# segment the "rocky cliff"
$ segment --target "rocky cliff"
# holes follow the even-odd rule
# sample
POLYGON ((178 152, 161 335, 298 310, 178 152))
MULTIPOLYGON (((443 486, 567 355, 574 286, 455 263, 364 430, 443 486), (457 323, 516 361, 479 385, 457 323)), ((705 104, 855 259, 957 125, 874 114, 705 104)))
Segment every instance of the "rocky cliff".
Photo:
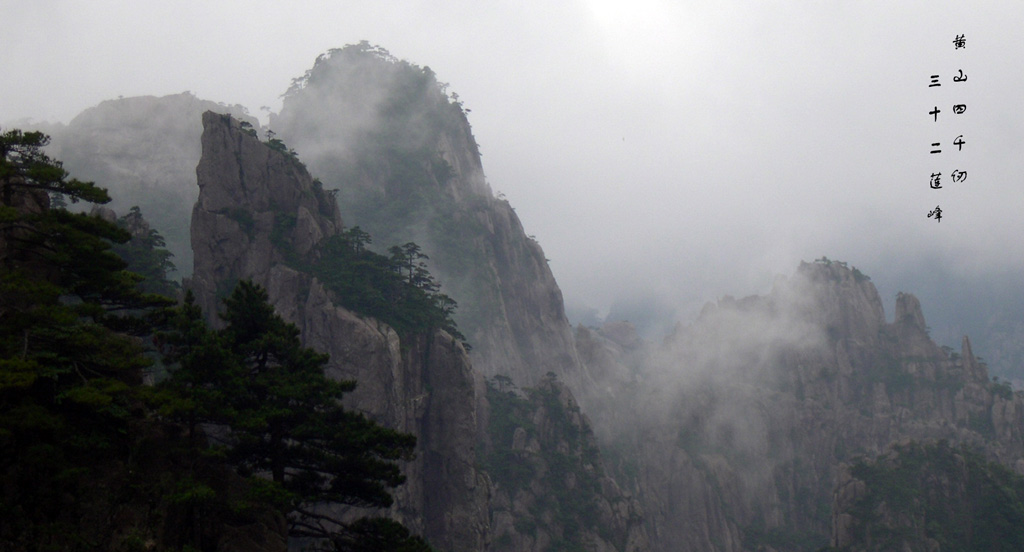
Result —
POLYGON ((989 458, 1021 470, 1024 446, 1021 433, 1024 401, 1006 386, 990 382, 984 366, 977 361, 966 338, 958 355, 931 342, 919 302, 911 294, 898 295, 894 322, 885 321, 880 298, 867 277, 843 264, 824 260, 800 266, 795 276, 779 282, 767 297, 727 298, 708 306, 694 324, 681 328, 643 364, 634 392, 620 387, 621 402, 639 407, 632 418, 610 429, 610 443, 636 457, 639 467, 632 474, 620 469, 620 477, 641 500, 654 549, 661 550, 806 550, 827 544, 830 535, 832 494, 840 464, 853 458, 881 454, 896 440, 945 440, 981 447, 989 458))
POLYGON ((637 500, 621 490, 604 468, 599 447, 586 418, 568 389, 550 373, 536 387, 520 390, 508 378, 500 377, 489 382, 486 440, 481 450, 481 461, 495 482, 491 503, 491 518, 494 543, 490 550, 534 552, 580 548, 599 551, 641 551, 650 547, 642 522, 642 509, 637 500))
POLYGON ((534 392, 541 402, 521 404, 516 414, 531 418, 529 454, 540 461, 537 471, 511 476, 503 468, 483 461, 497 451, 523 449, 524 443, 491 441, 490 421, 497 420, 481 375, 472 366, 460 342, 441 330, 401 336, 384 323, 352 312, 336 301, 328 288, 304 268, 321 254, 318 243, 342 230, 336 201, 313 180, 295 157, 267 146, 226 115, 204 113, 203 155, 196 172, 201 193, 193 211, 192 235, 196 266, 191 283, 199 304, 213 316, 221 299, 239 279, 251 279, 265 287, 278 313, 299 326, 304 345, 329 354, 328 375, 358 381, 358 389, 345 398, 348 406, 364 412, 388 426, 417 435, 416 459, 402 468, 409 481, 394 491, 396 502, 390 514, 443 550, 509 550, 509 543, 530 543, 526 550, 542 550, 555 541, 593 551, 643 550, 646 542, 637 505, 607 476, 590 429, 568 389, 550 379, 534 392), (586 490, 567 504, 553 504, 546 490, 553 477, 569 497, 586 490), (514 493, 500 482, 514 476, 529 489, 528 494, 514 493), (600 513, 600 525, 582 517, 584 512, 600 513))
POLYGON ((273 150, 243 130, 235 119, 210 112, 203 114, 203 156, 196 170, 200 193, 194 209, 192 230, 195 264, 192 286, 198 302, 212 316, 220 299, 239 279, 252 279, 266 288, 277 312, 301 328, 304 345, 330 354, 329 374, 340 379, 356 379, 359 388, 347 398, 350 407, 361 410, 388 426, 417 435, 416 460, 404 468, 409 481, 396 492, 395 517, 445 550, 478 550, 484 547, 487 523, 487 480, 475 467, 476 389, 481 385, 458 341, 440 331, 402 343, 393 329, 371 319, 365 319, 333 303, 323 285, 315 278, 287 264, 287 258, 310 258, 318 241, 342 229, 335 200, 316 185, 297 159, 273 150))
POLYGON ((302 158, 327 187, 336 189, 345 220, 371 232, 379 249, 410 241, 420 244, 430 259, 430 270, 440 279, 444 291, 459 303, 456 319, 471 345, 474 365, 486 375, 508 374, 519 385, 533 385, 551 370, 578 392, 584 385, 583 370, 574 347, 571 328, 564 314, 562 297, 539 244, 527 236, 509 203, 495 198, 484 178, 478 148, 456 94, 449 96, 431 71, 394 58, 382 49, 363 44, 327 52, 286 94, 281 114, 271 119, 271 126, 302 158))

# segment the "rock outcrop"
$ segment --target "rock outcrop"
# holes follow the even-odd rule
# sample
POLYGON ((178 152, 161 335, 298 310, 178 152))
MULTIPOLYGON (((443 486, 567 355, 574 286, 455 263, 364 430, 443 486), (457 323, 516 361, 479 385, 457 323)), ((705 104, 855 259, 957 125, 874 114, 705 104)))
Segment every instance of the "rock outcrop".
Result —
POLYGON ((259 142, 230 117, 209 112, 204 114, 203 155, 197 171, 200 194, 194 210, 192 233, 196 265, 191 285, 199 303, 213 318, 219 300, 239 279, 250 279, 265 287, 278 313, 301 328, 303 344, 331 355, 327 370, 332 377, 358 380, 358 389, 346 398, 350 407, 363 411, 387 426, 417 435, 416 460, 403 468, 409 481, 395 492, 394 516, 438 547, 448 550, 483 550, 487 531, 487 478, 475 469, 476 391, 481 384, 460 344, 441 330, 402 344, 393 329, 372 319, 363 318, 333 303, 323 285, 315 278, 288 265, 287 259, 310 258, 318 241, 340 230, 341 224, 335 200, 316 185, 297 159, 259 142))
POLYGON ((528 550, 546 550, 549 543, 577 544, 590 552, 647 550, 638 503, 620 490, 602 466, 598 446, 569 389, 548 376, 532 394, 534 401, 523 406, 519 415, 530 416, 529 432, 519 427, 520 437, 496 444, 489 439, 491 424, 500 417, 489 402, 483 377, 474 370, 460 342, 441 330, 401 337, 385 323, 353 313, 336 302, 324 284, 301 268, 318 256, 317 243, 342 229, 336 201, 313 180, 294 156, 267 147, 228 116, 204 113, 203 155, 197 171, 200 194, 193 213, 194 274, 190 285, 212 321, 219 301, 239 279, 250 279, 265 287, 277 312, 300 328, 304 345, 329 354, 328 375, 358 381, 357 389, 345 398, 347 406, 364 412, 385 425, 417 436, 416 459, 402 468, 408 482, 396 489, 390 514, 442 550, 512 550, 510 543, 524 544, 528 550), (481 464, 495 450, 514 450, 538 468, 524 475, 513 466, 481 464), (511 492, 502 482, 513 476, 505 468, 513 469, 526 492, 511 492), (548 487, 561 489, 568 502, 553 502, 548 487))

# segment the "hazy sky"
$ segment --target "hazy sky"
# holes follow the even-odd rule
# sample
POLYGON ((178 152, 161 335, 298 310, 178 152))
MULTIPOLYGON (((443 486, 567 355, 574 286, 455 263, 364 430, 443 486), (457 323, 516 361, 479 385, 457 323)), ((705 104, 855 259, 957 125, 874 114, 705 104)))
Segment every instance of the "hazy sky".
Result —
POLYGON ((607 309, 616 298, 658 295, 691 316, 706 299, 766 292, 775 274, 792 274, 798 262, 826 255, 860 267, 882 285, 899 263, 939 266, 952 275, 1024 270, 1023 239, 1024 39, 1022 2, 850 1, 579 1, 573 2, 439 1, 112 1, 0 0, 0 122, 26 118, 65 122, 85 108, 118 96, 161 95, 191 91, 201 98, 244 105, 265 120, 261 105, 277 111, 282 93, 323 51, 365 39, 412 63, 429 66, 465 101, 492 188, 505 194, 546 253, 568 301, 607 309), (930 174, 940 172, 942 189, 929 189, 930 174), (938 205, 943 210, 941 224, 925 215, 938 205), (966 181, 953 183, 954 170, 967 171, 966 181), (953 40, 963 34, 966 48, 955 49, 953 40), (954 115, 953 104, 966 104, 966 113, 954 115), (965 143, 961 152, 952 143, 961 134, 965 143), (932 142, 940 142, 941 154, 930 154, 932 142), (968 80, 952 82, 961 69, 968 80), (928 87, 936 73, 942 86, 928 87), (940 108, 937 123, 928 112, 940 108))

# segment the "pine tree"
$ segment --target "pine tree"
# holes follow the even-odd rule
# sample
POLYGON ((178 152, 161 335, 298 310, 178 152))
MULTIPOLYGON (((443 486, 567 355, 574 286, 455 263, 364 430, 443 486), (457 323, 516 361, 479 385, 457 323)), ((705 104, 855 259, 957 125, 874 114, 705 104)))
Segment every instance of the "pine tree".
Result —
POLYGON ((372 239, 357 226, 325 240, 320 244, 318 260, 312 266, 312 272, 333 294, 338 304, 359 313, 374 317, 392 326, 400 335, 442 329, 461 341, 468 350, 469 346, 452 318, 457 306, 455 301, 439 291, 440 286, 428 271, 424 260, 428 258, 417 244, 412 242, 389 248, 390 258, 364 248, 372 239))
POLYGON ((177 367, 162 388, 175 391, 178 400, 165 400, 166 411, 195 429, 197 423, 213 423, 229 428, 227 459, 241 474, 249 476, 256 491, 288 515, 291 535, 333 542, 349 532, 346 524, 315 507, 327 503, 366 507, 387 507, 393 502, 388 490, 405 481, 396 461, 411 458, 415 437, 385 428, 359 414, 345 409, 340 404, 341 397, 355 388, 355 381, 331 381, 323 372, 329 357, 301 346, 298 329, 275 314, 265 290, 249 281, 242 281, 224 302, 226 328, 215 333, 206 328, 190 295, 176 313, 175 331, 163 339, 177 367))
POLYGON ((139 207, 134 206, 124 215, 118 218, 116 226, 129 232, 131 237, 126 243, 113 245, 113 251, 126 262, 128 270, 145 278, 138 284, 142 291, 174 298, 178 297, 179 285, 168 279, 168 273, 175 271, 176 267, 171 260, 173 254, 165 248, 166 243, 159 231, 150 227, 143 217, 139 207))
POLYGON ((51 207, 51 199, 102 203, 110 200, 105 191, 93 184, 71 179, 59 162, 51 159, 40 150, 48 141, 42 133, 13 130, 0 134, 0 475, 0 548, 17 548, 50 541, 69 542, 82 535, 76 530, 78 501, 69 500, 89 479, 99 460, 128 458, 128 426, 133 418, 134 392, 148 363, 137 336, 148 332, 150 325, 141 314, 168 301, 141 293, 135 286, 141 278, 125 270, 125 263, 110 251, 110 243, 127 241, 128 234, 99 218, 51 207))

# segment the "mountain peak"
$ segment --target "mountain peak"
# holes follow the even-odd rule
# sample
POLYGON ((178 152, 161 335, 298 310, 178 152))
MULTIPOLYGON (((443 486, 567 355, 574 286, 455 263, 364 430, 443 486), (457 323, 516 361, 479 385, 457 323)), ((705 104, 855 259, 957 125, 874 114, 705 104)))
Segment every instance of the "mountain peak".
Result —
POLYGON ((271 126, 308 162, 315 173, 325 176, 343 172, 340 199, 362 200, 368 196, 397 202, 412 195, 440 190, 454 198, 491 197, 491 191, 484 178, 477 145, 457 94, 449 94, 445 83, 439 82, 431 69, 395 58, 382 48, 364 43, 331 50, 318 57, 313 67, 293 83, 285 95, 281 113, 271 118, 271 126))

